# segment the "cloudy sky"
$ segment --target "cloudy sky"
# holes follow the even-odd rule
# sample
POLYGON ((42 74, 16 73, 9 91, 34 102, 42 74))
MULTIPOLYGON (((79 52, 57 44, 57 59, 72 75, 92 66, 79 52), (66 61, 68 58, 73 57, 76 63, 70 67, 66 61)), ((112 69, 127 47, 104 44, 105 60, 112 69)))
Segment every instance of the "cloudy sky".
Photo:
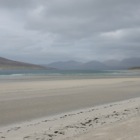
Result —
POLYGON ((131 57, 139 57, 140 53, 140 0, 0 0, 0 57, 6 57, 12 59, 29 62, 36 63, 41 63, 43 64, 55 61, 71 60, 84 61, 96 60, 121 59, 131 57))

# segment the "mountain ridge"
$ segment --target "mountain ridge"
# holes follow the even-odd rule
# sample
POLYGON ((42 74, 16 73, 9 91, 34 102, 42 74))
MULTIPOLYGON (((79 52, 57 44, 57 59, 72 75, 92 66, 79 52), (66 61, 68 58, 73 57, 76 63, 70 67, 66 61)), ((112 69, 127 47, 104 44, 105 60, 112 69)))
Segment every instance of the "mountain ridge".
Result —
MULTIPOLYGON (((2 57, 0 57, 0 69, 47 69, 47 68, 47 67, 46 67, 39 65, 27 63, 18 61, 12 60, 2 57)), ((48 69, 50 68, 48 66, 48 68, 48 69)))
POLYGON ((53 67, 57 69, 66 70, 120 70, 127 69, 135 67, 140 67, 140 58, 125 58, 125 59, 118 61, 120 60, 109 60, 101 62, 96 60, 88 61, 90 62, 84 62, 86 63, 71 60, 69 61, 63 61, 55 62, 48 64, 44 65, 46 66, 53 67))

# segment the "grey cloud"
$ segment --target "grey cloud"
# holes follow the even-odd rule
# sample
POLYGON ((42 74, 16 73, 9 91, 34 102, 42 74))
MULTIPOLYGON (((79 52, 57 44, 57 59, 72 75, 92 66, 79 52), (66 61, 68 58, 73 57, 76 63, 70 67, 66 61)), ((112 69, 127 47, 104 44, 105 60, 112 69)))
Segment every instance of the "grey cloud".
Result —
POLYGON ((140 26, 139 28, 135 28, 126 30, 125 34, 123 38, 123 40, 130 43, 137 44, 138 43, 139 45, 140 41, 140 26))
POLYGON ((21 8, 19 9, 24 10, 24 8, 30 8, 35 6, 41 2, 41 0, 37 1, 39 0, 0 0, 0 6, 1 8, 12 9, 21 8))
POLYGON ((71 0, 73 1, 58 0, 46 3, 46 8, 45 6, 39 14, 43 15, 42 16, 42 20, 39 20, 34 17, 32 19, 32 15, 29 16, 31 16, 29 21, 28 21, 26 26, 30 29, 46 31, 47 32, 53 32, 62 35, 73 36, 77 37, 83 35, 81 36, 86 37, 89 33, 90 35, 97 32, 105 32, 115 30, 132 27, 139 26, 140 22, 138 15, 140 11, 139 9, 140 1, 136 0, 133 1, 129 0, 122 0, 124 1, 118 0, 105 0, 107 1, 99 0, 92 0, 84 1, 86 0, 77 1, 71 0), (47 4, 49 5, 47 8, 47 4))
POLYGON ((72 59, 84 61, 88 61, 94 59, 99 59, 101 60, 113 58, 121 59, 127 57, 139 56, 140 49, 140 17, 139 19, 140 11, 140 0, 72 0, 0 0, 1 21, 0 32, 0 55, 9 56, 21 60, 28 60, 32 62, 41 63, 50 62, 58 60, 70 60, 72 59))

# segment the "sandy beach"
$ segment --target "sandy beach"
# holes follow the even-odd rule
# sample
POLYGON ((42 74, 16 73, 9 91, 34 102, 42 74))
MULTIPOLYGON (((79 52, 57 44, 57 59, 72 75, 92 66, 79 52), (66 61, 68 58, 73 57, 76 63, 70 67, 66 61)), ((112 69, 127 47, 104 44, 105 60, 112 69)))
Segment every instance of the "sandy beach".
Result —
POLYGON ((76 138, 71 138, 71 140, 90 140, 94 138, 94 140, 119 140, 117 139, 126 140, 139 140, 140 138, 140 132, 139 134, 140 128, 140 115, 138 112, 138 114, 130 118, 128 118, 124 120, 117 122, 116 122, 112 124, 106 125, 102 127, 100 127, 96 129, 90 130, 90 132, 81 135, 79 136, 74 137, 76 138))
MULTIPOLYGON (((129 124, 130 124, 130 128, 123 130, 126 134, 133 129, 131 126, 135 126, 134 132, 131 136, 134 135, 136 136, 134 139, 138 140, 139 136, 135 135, 139 133, 138 132, 135 125, 139 122, 139 114, 140 100, 139 96, 140 90, 140 78, 107 78, 103 79, 92 79, 56 80, 49 81, 47 80, 23 80, 3 82, 0 83, 0 140, 58 140, 66 139, 75 140, 89 140, 94 137, 95 140, 103 140, 116 139, 122 136, 117 130, 122 130, 118 128, 122 128, 129 124)), ((129 135, 128 139, 132 139, 129 135)))

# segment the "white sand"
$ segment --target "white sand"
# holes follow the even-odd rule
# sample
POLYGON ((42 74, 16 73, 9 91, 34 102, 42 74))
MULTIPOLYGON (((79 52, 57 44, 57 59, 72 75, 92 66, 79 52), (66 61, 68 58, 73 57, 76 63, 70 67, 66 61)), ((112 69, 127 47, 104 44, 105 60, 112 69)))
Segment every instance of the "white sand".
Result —
MULTIPOLYGON (((136 124, 139 112, 140 102, 140 98, 134 98, 139 96, 140 88, 140 78, 120 78, 116 79, 94 79, 68 80, 46 81, 23 81, 5 82, 0 84, 0 140, 57 140, 69 139, 72 140, 91 140, 91 138, 96 140, 105 139, 103 140, 116 139, 122 136, 114 131, 120 128, 119 125, 122 129, 124 124, 125 126, 125 121, 130 123, 132 126, 136 124), (106 105, 96 106, 98 105, 116 101, 124 100, 126 99, 130 99, 125 101, 113 103, 106 105), (70 111, 73 110, 80 110, 62 114, 59 113, 66 112, 70 111), (55 115, 55 113, 59 114, 61 115, 55 115), (131 117, 135 116, 135 118, 131 117), (81 109, 86 108, 88 109, 81 109)), ((125 129, 124 133, 128 134, 131 128, 127 130, 125 129)), ((136 133, 135 129, 139 127, 135 126, 134 132, 131 136, 136 133)))
POLYGON ((86 133, 71 139, 72 140, 93 140, 91 139, 98 140, 140 140, 140 114, 139 114, 135 116, 120 122, 114 123, 110 125, 106 125, 101 128, 91 130, 90 132, 86 133))
POLYGON ((90 140, 94 138, 96 140, 112 140, 110 139, 117 140, 122 138, 126 138, 130 139, 135 137, 136 139, 140 138, 140 133, 139 135, 138 131, 140 127, 138 126, 137 126, 139 122, 139 117, 138 117, 140 109, 140 98, 134 98, 136 99, 131 99, 124 101, 98 106, 91 108, 81 110, 67 113, 47 118, 42 118, 42 119, 15 125, 9 127, 1 128, 0 135, 0 140, 4 140, 2 139, 9 140, 61 140, 65 139, 72 140, 90 140), (133 135, 136 134, 138 135, 133 135))

